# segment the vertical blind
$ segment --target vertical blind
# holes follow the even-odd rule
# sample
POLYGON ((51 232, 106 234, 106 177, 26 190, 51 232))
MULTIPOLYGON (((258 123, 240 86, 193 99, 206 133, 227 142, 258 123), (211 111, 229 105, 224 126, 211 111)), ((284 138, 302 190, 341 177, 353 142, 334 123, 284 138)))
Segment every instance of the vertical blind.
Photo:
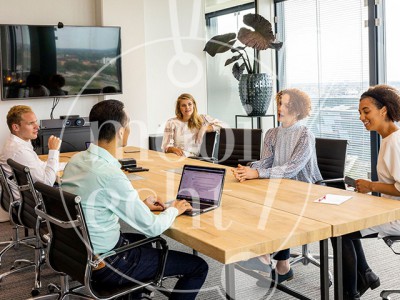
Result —
POLYGON ((400 90, 400 45, 398 38, 398 28, 400 28, 400 20, 398 16, 400 9, 400 0, 385 0, 385 28, 386 52, 386 73, 387 83, 395 87, 400 90))
POLYGON ((368 28, 364 26, 364 22, 368 17, 368 8, 364 6, 364 0, 289 0, 282 2, 276 0, 277 28, 277 37, 284 42, 284 47, 278 53, 278 78, 279 89, 290 88, 298 88, 308 93, 312 100, 312 115, 305 121, 316 137, 340 138, 349 140, 346 174, 356 178, 367 178, 370 174, 370 135, 359 119, 358 105, 360 95, 369 87, 368 52, 368 28))

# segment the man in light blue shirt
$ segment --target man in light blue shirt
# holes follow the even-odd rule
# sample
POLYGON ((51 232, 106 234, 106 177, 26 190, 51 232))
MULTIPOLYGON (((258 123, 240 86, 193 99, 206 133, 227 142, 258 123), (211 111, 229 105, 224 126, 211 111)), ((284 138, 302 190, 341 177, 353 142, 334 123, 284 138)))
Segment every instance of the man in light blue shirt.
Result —
MULTIPOLYGON (((100 254, 111 250, 124 244, 131 243, 146 238, 141 234, 148 236, 155 236, 159 235, 171 226, 177 216, 191 208, 190 204, 185 201, 175 201, 167 208, 153 196, 149 197, 142 201, 126 176, 121 170, 121 165, 115 157, 118 149, 126 145, 130 131, 129 126, 129 119, 125 112, 123 103, 116 100, 108 100, 97 103, 91 110, 89 120, 93 126, 98 127, 98 137, 96 143, 90 145, 88 149, 73 156, 65 168, 62 180, 62 188, 67 191, 79 195, 82 199, 82 206, 95 254, 100 254), (124 221, 142 234, 120 233, 119 218, 124 221), (150 210, 163 210, 159 215, 153 214, 150 210)), ((160 250, 148 247, 133 249, 118 256, 106 260, 107 266, 92 272, 96 281, 119 285, 128 282, 130 277, 136 280, 145 280, 154 276, 158 269, 159 258, 161 254, 160 250), (116 268, 119 272, 113 272, 116 268)), ((208 271, 208 267, 205 261, 199 257, 190 254, 173 251, 169 251, 164 276, 184 275, 178 280, 170 299, 194 299, 204 282, 208 271)))

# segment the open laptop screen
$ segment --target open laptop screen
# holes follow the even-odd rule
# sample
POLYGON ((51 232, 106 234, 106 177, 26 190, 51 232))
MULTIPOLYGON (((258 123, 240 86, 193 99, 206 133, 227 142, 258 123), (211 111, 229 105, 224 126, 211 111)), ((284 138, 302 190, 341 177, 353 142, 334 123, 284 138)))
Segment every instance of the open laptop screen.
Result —
POLYGON ((183 169, 181 180, 177 195, 177 199, 195 200, 213 205, 219 205, 223 188, 225 173, 225 169, 221 168, 205 167, 199 166, 185 165, 183 169))

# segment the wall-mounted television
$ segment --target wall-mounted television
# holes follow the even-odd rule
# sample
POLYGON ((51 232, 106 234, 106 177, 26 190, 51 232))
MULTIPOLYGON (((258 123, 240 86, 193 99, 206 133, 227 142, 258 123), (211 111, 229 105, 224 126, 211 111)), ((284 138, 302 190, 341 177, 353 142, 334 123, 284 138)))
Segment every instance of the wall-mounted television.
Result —
POLYGON ((121 48, 120 27, 68 26, 18 25, 0 25, 1 77, 1 96, 2 100, 41 98, 74 97, 79 95, 122 94, 121 60, 121 48))

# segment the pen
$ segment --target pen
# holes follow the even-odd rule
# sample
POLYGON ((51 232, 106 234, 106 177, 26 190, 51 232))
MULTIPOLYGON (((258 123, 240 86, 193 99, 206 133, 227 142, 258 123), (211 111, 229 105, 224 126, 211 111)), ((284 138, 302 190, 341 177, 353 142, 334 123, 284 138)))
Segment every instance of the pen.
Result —
POLYGON ((325 195, 317 200, 319 201, 317 202, 321 202, 321 201, 326 199, 326 195, 325 195))

